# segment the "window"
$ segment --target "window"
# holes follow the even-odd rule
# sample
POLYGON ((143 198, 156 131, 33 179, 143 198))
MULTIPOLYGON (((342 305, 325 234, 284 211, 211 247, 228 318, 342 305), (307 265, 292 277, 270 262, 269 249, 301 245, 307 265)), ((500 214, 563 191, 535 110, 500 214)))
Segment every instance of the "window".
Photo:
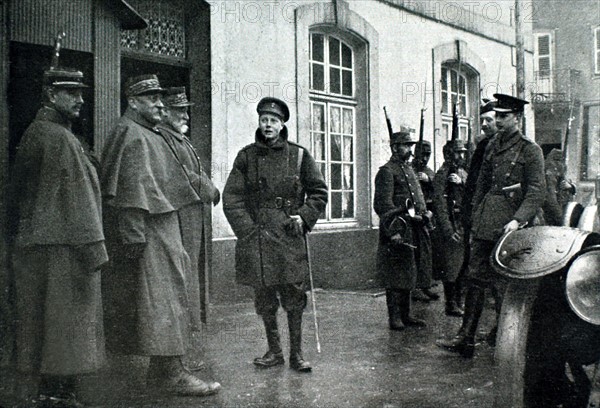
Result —
POLYGON ((594 62, 595 66, 594 73, 598 75, 600 75, 600 27, 596 27, 594 30, 594 62))
POLYGON ((470 102, 468 96, 470 91, 468 81, 464 71, 460 71, 449 66, 443 66, 441 77, 442 107, 442 136, 447 140, 451 139, 452 120, 455 103, 459 121, 459 137, 464 140, 467 140, 468 134, 470 109, 469 104, 470 102))
POLYGON ((353 221, 356 216, 356 184, 355 180, 356 170, 356 107, 357 103, 354 93, 354 57, 352 47, 335 36, 321 33, 311 33, 310 38, 310 85, 311 149, 317 163, 327 181, 329 192, 329 203, 323 221, 353 221))
POLYGON ((535 33, 534 54, 534 74, 536 83, 537 93, 553 93, 553 83, 552 72, 553 66, 552 43, 552 37, 550 33, 535 33))

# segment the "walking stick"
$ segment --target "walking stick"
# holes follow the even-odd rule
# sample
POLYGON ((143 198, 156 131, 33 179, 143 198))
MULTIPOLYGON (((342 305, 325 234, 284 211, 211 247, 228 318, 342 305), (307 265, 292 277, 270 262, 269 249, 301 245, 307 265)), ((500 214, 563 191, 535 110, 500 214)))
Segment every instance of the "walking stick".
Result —
POLYGON ((317 348, 317 352, 321 354, 321 348, 319 336, 319 329, 317 317, 316 301, 315 298, 314 287, 312 271, 310 251, 308 236, 307 233, 304 238, 306 252, 307 256, 309 277, 310 286, 311 300, 314 321, 315 331, 315 336, 317 348))

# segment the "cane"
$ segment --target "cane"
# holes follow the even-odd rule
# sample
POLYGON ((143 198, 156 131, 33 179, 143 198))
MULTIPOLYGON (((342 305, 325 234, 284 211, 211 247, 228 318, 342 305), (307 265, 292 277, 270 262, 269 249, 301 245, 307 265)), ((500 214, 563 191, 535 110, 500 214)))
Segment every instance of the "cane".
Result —
POLYGON ((310 285, 311 301, 314 321, 315 331, 315 336, 317 348, 317 352, 320 353, 321 351, 321 347, 319 337, 319 329, 317 317, 316 301, 315 298, 314 287, 312 271, 310 251, 308 236, 308 234, 305 234, 305 239, 304 239, 308 265, 309 279, 310 285))

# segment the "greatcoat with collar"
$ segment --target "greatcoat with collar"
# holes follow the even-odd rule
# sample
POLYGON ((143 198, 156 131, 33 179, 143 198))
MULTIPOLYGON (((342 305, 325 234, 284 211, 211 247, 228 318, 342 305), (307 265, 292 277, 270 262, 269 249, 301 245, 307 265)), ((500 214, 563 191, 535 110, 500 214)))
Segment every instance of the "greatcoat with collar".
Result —
MULTIPOLYGON (((427 209, 422 190, 411 165, 392 156, 391 160, 380 168, 376 176, 375 183, 374 209, 380 218, 379 237, 379 242, 377 254, 377 266, 382 282, 387 289, 397 289, 410 290, 416 288, 418 276, 431 278, 432 271, 431 260, 431 243, 429 235, 423 224, 419 222, 410 222, 404 238, 405 242, 416 247, 415 249, 405 245, 398 245, 393 243, 386 227, 396 214, 404 215, 408 213, 406 204, 408 199, 412 202, 417 213, 422 215, 427 209)), ((418 287, 429 287, 422 284, 418 287)))
POLYGON ((544 203, 546 191, 543 154, 541 148, 533 141, 527 138, 518 130, 509 135, 497 135, 490 142, 486 149, 473 201, 472 230, 472 238, 480 240, 495 241, 500 238, 504 226, 513 219, 521 223, 531 223, 538 211, 544 203), (508 192, 502 190, 507 187, 511 187, 508 192))
POLYGON ((169 145, 185 172, 188 180, 199 195, 202 201, 196 201, 179 209, 178 213, 184 247, 190 259, 191 266, 188 270, 189 274, 186 278, 186 284, 188 295, 188 307, 193 330, 199 330, 202 319, 206 323, 208 300, 206 294, 210 264, 212 234, 211 227, 211 205, 219 203, 220 193, 204 170, 197 152, 187 137, 166 124, 160 124, 156 127, 169 145))
POLYGON ((224 212, 238 240, 236 244, 236 277, 238 283, 255 287, 266 287, 278 285, 305 282, 308 276, 307 256, 303 236, 293 236, 285 227, 290 221, 290 215, 300 215, 307 229, 311 230, 326 207, 328 194, 325 181, 313 158, 305 148, 288 140, 287 127, 284 127, 274 145, 268 146, 259 129, 255 134, 255 142, 243 148, 237 155, 223 192, 223 202, 224 212))
POLYGON ((17 152, 13 169, 9 198, 16 229, 12 260, 15 280, 17 317, 16 338, 17 369, 25 373, 57 375, 70 375, 89 372, 98 369, 105 360, 100 281, 100 266, 108 260, 103 235, 100 187, 96 170, 91 159, 71 130, 71 122, 52 107, 42 107, 24 134, 17 152))

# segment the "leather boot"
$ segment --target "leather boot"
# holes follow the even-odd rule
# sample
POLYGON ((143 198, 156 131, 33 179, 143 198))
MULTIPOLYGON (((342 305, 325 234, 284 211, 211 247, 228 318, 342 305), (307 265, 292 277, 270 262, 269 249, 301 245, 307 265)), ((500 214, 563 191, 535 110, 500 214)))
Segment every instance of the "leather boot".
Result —
POLYGON ((398 300, 398 305, 400 309, 400 316, 402 321, 404 325, 408 327, 412 326, 417 327, 422 327, 426 326, 425 321, 411 317, 410 313, 411 305, 411 290, 400 290, 397 292, 398 300))
POLYGON ((445 314, 448 316, 458 317, 462 317, 464 313, 462 309, 458 305, 456 301, 456 284, 453 282, 444 281, 443 283, 445 299, 445 314))
POLYGON ((483 310, 485 298, 485 289, 476 286, 472 286, 468 289, 465 301, 465 313, 463 317, 463 322, 458 334, 451 340, 446 340, 438 341, 437 345, 450 351, 459 353, 465 358, 472 358, 474 354, 475 340, 475 336, 478 324, 483 310))
POLYGON ((503 297, 503 292, 502 294, 504 288, 493 285, 491 291, 492 295, 494 299, 494 305, 496 316, 495 324, 485 338, 486 343, 492 347, 495 347, 496 343, 496 339, 499 321, 501 313, 503 297))
POLYGON ((255 358, 253 363, 257 366, 266 368, 285 364, 280 342, 280 336, 278 331, 277 316, 275 315, 263 315, 263 320, 265 328, 268 345, 268 350, 264 356, 255 358))
POLYGON ((216 394, 220 390, 221 386, 218 382, 205 382, 185 370, 181 362, 180 356, 152 356, 150 360, 150 365, 148 373, 148 385, 153 388, 164 393, 182 396, 206 396, 216 394))
POLYGON ((304 360, 302 354, 302 311, 288 312, 288 323, 290 342, 290 358, 289 362, 291 368, 299 372, 309 372, 313 370, 310 363, 304 360))
POLYGON ((386 300, 388 311, 388 317, 389 329, 397 331, 403 330, 405 326, 402 322, 400 315, 400 311, 398 305, 398 296, 396 292, 388 289, 386 292, 386 300))

